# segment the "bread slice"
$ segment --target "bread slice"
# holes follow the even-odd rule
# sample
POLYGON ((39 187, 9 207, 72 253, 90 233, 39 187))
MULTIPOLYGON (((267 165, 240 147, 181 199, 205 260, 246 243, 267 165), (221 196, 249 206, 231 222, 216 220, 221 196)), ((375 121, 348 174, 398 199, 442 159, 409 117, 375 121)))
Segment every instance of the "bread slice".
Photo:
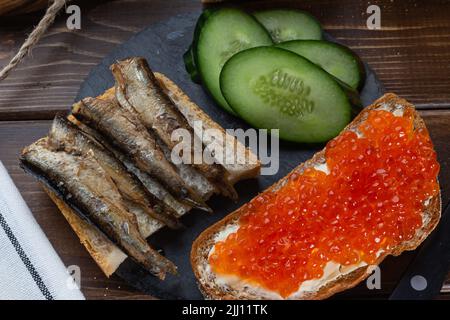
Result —
MULTIPOLYGON (((191 252, 191 263, 200 289, 206 298, 213 299, 281 299, 282 297, 276 293, 260 288, 234 277, 225 277, 216 275, 211 269, 208 262, 209 255, 217 242, 237 230, 239 217, 247 210, 247 204, 240 208, 204 231, 194 242, 191 252)), ((336 293, 353 287, 366 278, 372 271, 372 267, 364 263, 345 267, 335 263, 330 263, 325 267, 324 275, 321 279, 305 281, 302 285, 307 283, 304 290, 300 290, 287 298, 292 299, 324 299, 336 293)), ((403 243, 395 248, 390 252, 380 252, 376 265, 382 262, 387 255, 398 255, 407 250, 414 250, 429 235, 439 222, 441 210, 441 199, 439 194, 425 201, 422 215, 423 225, 412 240, 403 243)), ((401 113, 408 108, 414 109, 413 105, 393 94, 386 94, 370 106, 364 109, 344 130, 355 130, 360 123, 365 120, 370 110, 381 109, 387 110, 395 114, 401 113)), ((316 167, 325 164, 325 149, 314 155, 311 159, 299 165, 286 177, 282 179, 269 188, 268 192, 277 190, 287 181, 287 177, 294 172, 301 173, 307 168, 316 167)), ((415 129, 425 128, 425 124, 418 113, 414 111, 414 123, 415 129)))
MULTIPOLYGON (((156 78, 159 80, 164 90, 188 120, 191 127, 196 120, 202 121, 204 129, 215 129, 222 133, 222 138, 226 143, 234 145, 234 153, 226 155, 238 159, 245 159, 245 162, 241 162, 236 164, 224 164, 225 169, 229 174, 229 182, 233 184, 241 180, 258 176, 260 172, 260 163, 256 155, 254 154, 234 137, 227 134, 223 128, 215 122, 198 106, 188 98, 188 97, 177 85, 164 75, 160 73, 155 73, 156 78)), ((64 216, 75 232, 84 246, 97 264, 104 273, 108 277, 114 273, 120 265, 128 256, 100 231, 82 219, 62 200, 52 191, 48 188, 43 186, 45 190, 64 216)), ((164 226, 156 220, 152 221, 148 218, 149 222, 145 236, 149 236, 164 226)), ((101 99, 109 99, 115 95, 114 87, 107 90, 97 98, 101 99)))
POLYGON ((44 189, 66 219, 79 238, 81 243, 83 244, 91 256, 108 278, 127 257, 128 256, 107 237, 95 227, 83 219, 77 214, 59 197, 53 191, 43 184, 42 185, 44 189))

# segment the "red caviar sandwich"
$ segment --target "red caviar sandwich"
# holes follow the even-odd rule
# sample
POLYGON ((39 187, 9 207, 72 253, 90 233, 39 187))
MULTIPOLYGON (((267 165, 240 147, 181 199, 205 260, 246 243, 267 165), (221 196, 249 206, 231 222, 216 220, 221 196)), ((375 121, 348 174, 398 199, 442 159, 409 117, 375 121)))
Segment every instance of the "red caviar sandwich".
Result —
POLYGON ((201 290, 206 298, 219 299, 322 299, 354 286, 371 274, 370 266, 377 265, 388 255, 398 255, 407 250, 413 250, 430 234, 440 220, 441 202, 438 178, 439 167, 430 137, 423 121, 410 103, 392 94, 387 94, 365 109, 339 136, 328 142, 325 148, 311 159, 301 164, 284 178, 243 206, 206 230, 197 238, 192 247, 191 262, 201 290))

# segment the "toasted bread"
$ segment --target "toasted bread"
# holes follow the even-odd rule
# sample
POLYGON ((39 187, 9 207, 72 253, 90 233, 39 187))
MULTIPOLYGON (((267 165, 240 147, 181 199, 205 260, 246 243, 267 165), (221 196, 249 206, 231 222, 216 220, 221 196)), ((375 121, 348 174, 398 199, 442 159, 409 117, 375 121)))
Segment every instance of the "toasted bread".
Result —
MULTIPOLYGON (((200 289, 206 298, 213 299, 281 299, 282 297, 275 292, 270 291, 260 288, 236 278, 225 278, 218 276, 212 271, 208 261, 209 255, 216 243, 230 233, 237 229, 240 216, 246 211, 247 204, 240 208, 204 231, 194 242, 191 251, 191 263, 200 289)), ((305 290, 299 290, 287 298, 292 299, 324 299, 336 293, 353 287, 366 278, 372 271, 371 265, 363 264, 345 267, 337 264, 331 266, 332 271, 326 271, 321 279, 316 280, 305 290)), ((390 251, 380 253, 375 265, 381 263, 387 255, 398 255, 407 250, 414 250, 429 235, 439 222, 441 211, 441 203, 440 192, 436 196, 424 202, 424 209, 422 215, 423 224, 412 240, 404 242, 390 251)), ((344 130, 354 130, 367 116, 369 110, 382 109, 387 110, 393 113, 409 108, 415 109, 413 105, 393 94, 386 94, 370 106, 364 109, 344 130)), ((325 149, 316 154, 309 160, 301 164, 290 173, 299 173, 307 169, 325 163, 325 149)), ((418 113, 414 111, 414 129, 424 128, 425 124, 418 113)), ((270 187, 267 191, 275 191, 287 181, 289 175, 270 187)))
MULTIPOLYGON (((188 120, 189 124, 193 126, 193 121, 201 120, 205 130, 209 128, 218 130, 223 134, 222 139, 228 143, 234 143, 234 154, 230 155, 234 158, 246 159, 246 163, 235 164, 224 164, 224 168, 229 174, 229 182, 233 184, 240 180, 251 178, 258 176, 260 171, 260 162, 255 155, 235 138, 230 136, 199 107, 187 97, 187 95, 173 82, 161 73, 155 73, 156 78, 159 80, 163 89, 188 120)), ((102 233, 82 219, 63 201, 52 191, 44 186, 44 188, 50 197, 55 203, 80 239, 81 242, 104 273, 108 277, 115 272, 122 262, 126 259, 127 255, 102 233)), ((164 226, 155 220, 153 224, 148 226, 145 236, 149 236, 164 226)), ((108 99, 115 96, 115 90, 114 87, 107 90, 97 98, 101 99, 108 99)), ((212 195, 210 193, 207 198, 212 195)))
POLYGON ((89 253, 108 278, 127 257, 127 255, 120 249, 108 238, 101 232, 93 226, 81 218, 74 211, 51 190, 43 184, 42 185, 44 189, 52 200, 57 206, 79 238, 81 243, 83 244, 89 253))

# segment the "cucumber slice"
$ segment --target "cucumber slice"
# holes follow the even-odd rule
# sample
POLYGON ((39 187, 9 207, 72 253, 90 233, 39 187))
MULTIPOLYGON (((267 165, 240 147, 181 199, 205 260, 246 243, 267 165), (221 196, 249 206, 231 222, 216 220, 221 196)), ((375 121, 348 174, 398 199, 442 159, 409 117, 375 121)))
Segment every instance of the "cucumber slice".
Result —
POLYGON ((190 45, 187 51, 184 53, 183 58, 186 70, 190 76, 192 81, 195 83, 200 84, 201 82, 200 76, 195 65, 194 57, 193 52, 192 45, 190 45))
POLYGON ((259 47, 243 51, 233 56, 225 65, 221 73, 220 83, 223 94, 228 102, 239 116, 250 124, 258 128, 279 129, 279 135, 281 139, 297 142, 311 143, 324 142, 338 135, 341 130, 348 124, 351 118, 351 105, 345 93, 336 81, 326 72, 305 58, 284 49, 273 47, 259 47))
POLYGON ((354 89, 360 89, 365 80, 365 76, 364 65, 358 56, 348 48, 339 44, 325 41, 315 40, 295 40, 277 44, 278 47, 294 52, 306 58, 319 66, 329 73, 348 85, 354 89))
POLYGON ((209 10, 200 17, 196 27, 193 44, 195 63, 203 84, 211 95, 220 106, 231 114, 235 114, 222 95, 219 82, 219 78, 222 67, 229 58, 236 53, 242 50, 258 46, 269 45, 273 44, 270 36, 261 24, 259 24, 255 18, 241 10, 229 8, 214 10, 209 10))
POLYGON ((322 29, 320 24, 314 17, 307 13, 299 10, 277 9, 273 10, 268 10, 255 12, 254 15, 259 22, 268 30, 271 35, 274 42, 277 43, 293 40, 312 39, 320 40, 322 37, 322 29))

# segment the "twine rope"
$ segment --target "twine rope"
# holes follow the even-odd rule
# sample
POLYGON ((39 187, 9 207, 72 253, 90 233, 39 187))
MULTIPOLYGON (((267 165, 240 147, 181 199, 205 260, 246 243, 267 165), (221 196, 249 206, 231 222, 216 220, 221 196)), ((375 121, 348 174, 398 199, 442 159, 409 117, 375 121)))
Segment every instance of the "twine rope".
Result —
POLYGON ((54 21, 57 14, 65 4, 66 2, 72 1, 70 0, 51 0, 51 5, 47 9, 45 14, 38 24, 30 34, 22 45, 17 53, 10 61, 0 72, 0 81, 6 78, 11 71, 29 54, 34 46, 41 38, 45 33, 49 27, 54 21))

